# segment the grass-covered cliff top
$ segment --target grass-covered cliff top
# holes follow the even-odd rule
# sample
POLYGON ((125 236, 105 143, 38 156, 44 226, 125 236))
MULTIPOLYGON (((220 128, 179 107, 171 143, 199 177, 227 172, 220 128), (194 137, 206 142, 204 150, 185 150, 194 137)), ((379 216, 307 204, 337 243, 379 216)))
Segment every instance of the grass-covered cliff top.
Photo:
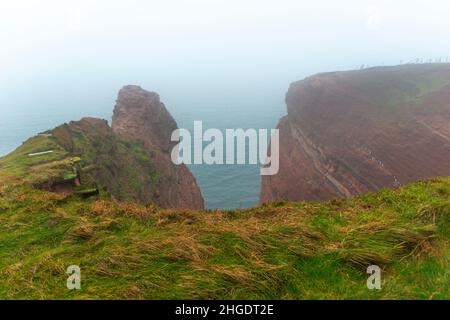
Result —
POLYGON ((416 183, 396 190, 384 190, 349 200, 320 203, 280 203, 239 211, 209 211, 163 210, 156 207, 111 201, 103 196, 82 199, 76 195, 66 195, 37 190, 26 184, 0 183, 0 299, 32 298, 45 299, 110 299, 114 298, 147 299, 176 298, 245 299, 449 299, 449 243, 450 177, 416 183), (377 263, 382 269, 382 289, 370 291, 366 286, 366 267, 377 263), (66 267, 78 264, 81 268, 81 290, 67 290, 66 285, 66 267))
POLYGON ((144 148, 141 142, 124 138, 113 133, 105 120, 90 118, 85 118, 79 121, 62 125, 54 129, 37 135, 29 139, 7 156, 0 158, 0 184, 23 183, 44 189, 58 189, 58 183, 62 183, 78 178, 76 185, 73 189, 77 192, 96 189, 101 193, 107 193, 119 200, 133 201, 145 203, 157 193, 158 174, 154 166, 152 153, 144 148))

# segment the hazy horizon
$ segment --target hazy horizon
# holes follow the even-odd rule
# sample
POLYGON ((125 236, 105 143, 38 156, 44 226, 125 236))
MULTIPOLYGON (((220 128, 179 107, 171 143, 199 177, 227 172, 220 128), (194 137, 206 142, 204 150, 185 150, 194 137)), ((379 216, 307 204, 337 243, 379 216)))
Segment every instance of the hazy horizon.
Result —
POLYGON ((0 39, 2 46, 0 53, 0 107, 3 112, 11 108, 38 110, 41 101, 58 109, 59 103, 69 97, 88 112, 93 109, 92 105, 111 103, 120 87, 127 84, 136 84, 159 93, 170 109, 182 108, 182 102, 172 97, 183 95, 189 101, 196 102, 209 99, 212 108, 216 99, 226 97, 228 93, 258 99, 276 92, 282 106, 284 94, 290 83, 315 73, 358 68, 362 65, 389 65, 421 59, 447 59, 450 54, 450 44, 444 40, 450 29, 450 23, 446 15, 450 6, 446 1, 404 1, 332 1, 234 1, 136 1, 19 1, 0 3, 0 39))

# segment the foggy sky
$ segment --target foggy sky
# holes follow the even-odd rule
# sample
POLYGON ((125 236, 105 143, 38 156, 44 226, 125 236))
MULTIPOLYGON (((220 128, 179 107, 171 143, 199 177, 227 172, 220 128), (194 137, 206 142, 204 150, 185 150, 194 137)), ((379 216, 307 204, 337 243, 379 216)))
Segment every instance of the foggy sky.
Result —
POLYGON ((276 93, 281 101, 289 83, 318 72, 359 68, 363 63, 370 66, 396 64, 417 59, 446 59, 450 54, 450 18, 450 3, 445 0, 421 1, 416 0, 386 1, 347 0, 343 1, 253 0, 212 0, 110 1, 15 0, 0 2, 0 111, 6 112, 12 108, 37 111, 45 103, 59 109, 61 100, 70 98, 82 108, 92 101, 101 105, 112 104, 118 89, 124 84, 139 84, 147 89, 158 91, 164 100, 176 105, 181 103, 173 97, 183 96, 183 101, 194 103, 199 99, 218 99, 242 95, 244 99, 264 99, 264 95, 276 93))

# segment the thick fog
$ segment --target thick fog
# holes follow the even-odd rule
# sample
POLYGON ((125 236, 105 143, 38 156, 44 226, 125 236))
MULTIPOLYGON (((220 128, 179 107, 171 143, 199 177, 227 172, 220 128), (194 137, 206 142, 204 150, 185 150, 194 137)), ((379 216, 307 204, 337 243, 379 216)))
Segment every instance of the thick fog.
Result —
POLYGON ((363 64, 371 66, 413 61, 417 59, 446 59, 450 52, 450 21, 448 17, 450 3, 445 0, 423 1, 414 0, 390 1, 348 0, 344 1, 252 0, 220 0, 102 1, 18 0, 0 2, 0 107, 3 114, 12 108, 39 110, 44 103, 47 108, 63 108, 76 105, 89 111, 95 103, 102 108, 114 101, 115 92, 124 84, 134 83, 159 92, 168 105, 177 108, 203 101, 211 102, 211 108, 219 100, 230 102, 238 95, 254 104, 276 94, 282 100, 289 83, 316 72, 358 68, 363 64))

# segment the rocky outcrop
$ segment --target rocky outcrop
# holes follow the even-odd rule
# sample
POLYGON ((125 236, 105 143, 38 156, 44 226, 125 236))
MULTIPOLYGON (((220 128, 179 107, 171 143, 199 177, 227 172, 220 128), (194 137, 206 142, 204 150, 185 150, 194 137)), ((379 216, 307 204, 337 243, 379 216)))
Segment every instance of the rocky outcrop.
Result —
POLYGON ((157 149, 165 153, 170 153, 172 148, 175 143, 171 141, 171 134, 177 128, 177 124, 164 105, 160 102, 160 98, 157 93, 144 90, 138 86, 133 86, 129 85, 122 88, 119 92, 114 111, 112 121, 112 128, 115 133, 128 137, 141 140, 148 148, 153 150, 157 149))
POLYGON ((278 200, 324 200, 332 198, 344 198, 385 187, 395 187, 431 176, 450 175, 450 64, 429 64, 374 68, 366 70, 320 74, 292 84, 286 96, 288 115, 282 118, 278 126, 280 133, 280 169, 278 174, 273 176, 263 176, 260 199, 261 204, 278 200))
MULTIPOLYGON (((145 149, 143 144, 120 136, 114 133, 106 120, 91 118, 84 118, 79 121, 73 121, 68 124, 64 124, 49 132, 48 139, 57 143, 59 152, 64 160, 54 162, 50 161, 42 164, 48 169, 52 167, 60 170, 52 170, 50 182, 59 180, 63 177, 71 177, 75 172, 78 183, 72 184, 72 192, 84 197, 97 194, 101 191, 108 193, 114 200, 136 202, 144 204, 154 203, 160 205, 158 197, 158 172, 152 158, 152 154, 145 149)), ((70 181, 64 178, 62 181, 68 186, 70 181)), ((48 190, 53 191, 53 187, 48 190)))
POLYGON ((112 122, 112 129, 114 133, 126 138, 142 142, 147 150, 152 153, 152 160, 159 177, 157 192, 157 203, 164 207, 191 208, 204 208, 204 202, 199 188, 193 175, 185 165, 174 165, 171 160, 170 154, 175 142, 171 142, 171 134, 177 127, 176 122, 161 102, 158 94, 153 92, 148 92, 137 86, 125 86, 120 90, 114 112, 112 122))
POLYGON ((163 208, 179 208, 202 209, 204 205, 202 195, 194 177, 185 165, 178 166, 172 163, 170 155, 172 147, 175 143, 170 141, 171 134, 177 127, 176 123, 159 99, 158 95, 134 86, 126 86, 120 92, 114 112, 112 127, 104 119, 86 118, 61 125, 29 139, 10 156, 3 161, 17 162, 13 157, 28 157, 27 161, 20 162, 20 166, 13 173, 21 176, 34 187, 64 194, 76 194, 86 198, 100 194, 108 194, 114 200, 147 204, 155 204, 163 208))

